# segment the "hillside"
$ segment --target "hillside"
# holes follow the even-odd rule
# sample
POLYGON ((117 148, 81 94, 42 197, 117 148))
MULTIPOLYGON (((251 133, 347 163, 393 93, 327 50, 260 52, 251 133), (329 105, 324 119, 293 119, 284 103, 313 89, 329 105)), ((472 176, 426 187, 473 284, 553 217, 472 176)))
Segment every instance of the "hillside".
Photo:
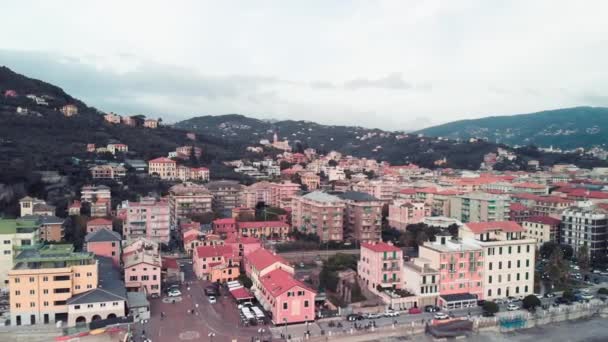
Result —
POLYGON ((575 107, 555 110, 551 110, 534 113, 508 116, 494 116, 472 120, 462 120, 427 128, 416 132, 429 136, 465 139, 473 137, 486 138, 490 141, 511 145, 534 145, 544 147, 554 146, 564 149, 571 149, 579 147, 590 148, 594 146, 606 146, 608 142, 608 108, 594 107, 575 107))

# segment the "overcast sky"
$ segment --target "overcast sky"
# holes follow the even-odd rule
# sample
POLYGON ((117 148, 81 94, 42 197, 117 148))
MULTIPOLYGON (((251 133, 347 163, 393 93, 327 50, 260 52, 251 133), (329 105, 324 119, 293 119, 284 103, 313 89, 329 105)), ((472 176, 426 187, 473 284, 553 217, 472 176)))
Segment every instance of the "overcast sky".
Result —
POLYGON ((98 109, 126 114, 145 114, 171 122, 199 115, 237 113, 259 118, 302 119, 326 123, 409 130, 460 119, 529 112, 578 105, 608 106, 608 1, 461 0, 340 1, 336 0, 276 1, 50 1, 18 0, 1 5, 0 63, 26 75, 53 83, 98 109))

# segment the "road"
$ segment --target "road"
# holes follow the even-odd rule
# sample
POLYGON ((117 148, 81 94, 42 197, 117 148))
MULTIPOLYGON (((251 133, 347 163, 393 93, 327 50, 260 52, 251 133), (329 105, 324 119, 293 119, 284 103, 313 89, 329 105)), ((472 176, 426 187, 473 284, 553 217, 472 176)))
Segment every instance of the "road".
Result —
POLYGON ((284 258, 289 261, 295 261, 299 262, 304 261, 313 261, 318 258, 325 259, 338 253, 354 255, 360 255, 360 249, 344 249, 342 250, 325 250, 303 251, 277 253, 284 258))

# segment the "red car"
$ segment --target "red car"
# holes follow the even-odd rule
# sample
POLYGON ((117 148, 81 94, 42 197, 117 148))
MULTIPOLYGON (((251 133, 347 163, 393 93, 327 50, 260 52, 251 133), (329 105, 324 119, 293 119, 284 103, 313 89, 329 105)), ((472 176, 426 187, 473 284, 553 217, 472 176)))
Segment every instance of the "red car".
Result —
POLYGON ((415 307, 408 309, 409 314, 419 314, 423 312, 419 309, 420 308, 415 307))

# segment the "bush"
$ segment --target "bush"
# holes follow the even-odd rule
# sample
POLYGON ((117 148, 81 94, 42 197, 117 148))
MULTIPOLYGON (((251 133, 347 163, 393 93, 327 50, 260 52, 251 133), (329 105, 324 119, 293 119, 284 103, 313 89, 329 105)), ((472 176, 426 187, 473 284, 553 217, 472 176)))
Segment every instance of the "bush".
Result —
POLYGON ((534 295, 527 295, 523 300, 522 304, 524 309, 526 309, 530 311, 534 311, 537 307, 541 305, 541 302, 539 298, 534 295))
POLYGON ((483 310, 484 312, 492 315, 496 314, 499 310, 499 308, 497 304, 491 301, 485 301, 483 305, 483 310))
POLYGON ((573 301, 575 300, 575 296, 574 292, 571 289, 567 289, 563 291, 562 297, 567 300, 569 301, 573 301))
POLYGON ((602 295, 608 295, 608 288, 603 287, 599 289, 598 288, 597 294, 602 295))

